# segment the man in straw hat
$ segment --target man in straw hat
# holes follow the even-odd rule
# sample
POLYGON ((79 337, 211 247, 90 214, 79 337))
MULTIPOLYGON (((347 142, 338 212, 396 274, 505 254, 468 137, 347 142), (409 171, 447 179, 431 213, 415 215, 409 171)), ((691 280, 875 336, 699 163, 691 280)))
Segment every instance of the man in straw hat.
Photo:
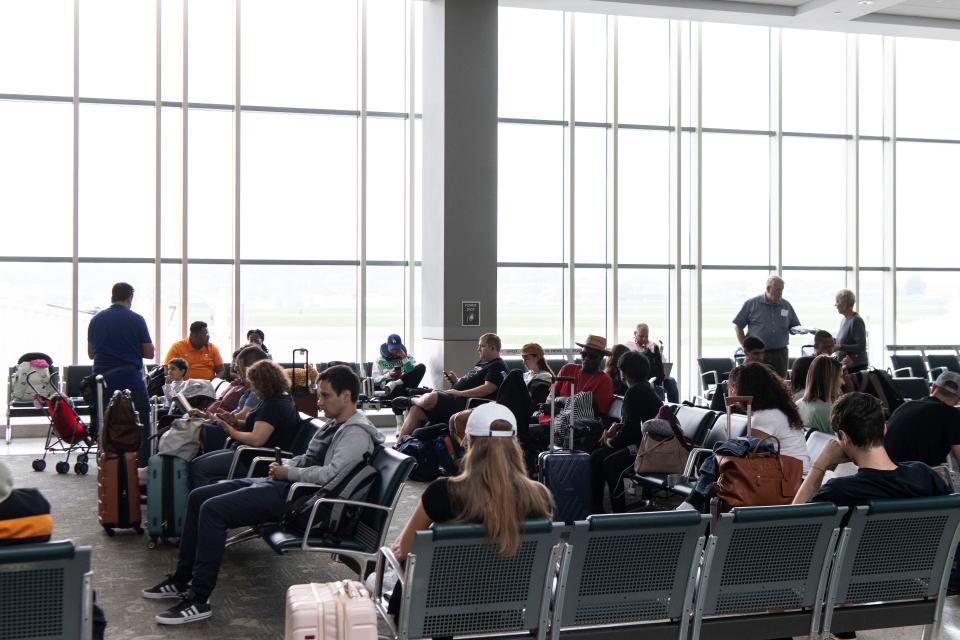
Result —
MULTIPOLYGON (((576 343, 581 349, 582 364, 569 363, 563 366, 558 374, 559 377, 572 377, 576 379, 575 386, 575 392, 592 391, 597 411, 602 415, 606 415, 613 400, 613 381, 602 369, 603 361, 605 356, 610 356, 611 352, 607 348, 607 339, 602 337, 589 334, 583 343, 576 343)), ((570 383, 563 381, 558 381, 555 385, 553 397, 570 396, 570 383)))

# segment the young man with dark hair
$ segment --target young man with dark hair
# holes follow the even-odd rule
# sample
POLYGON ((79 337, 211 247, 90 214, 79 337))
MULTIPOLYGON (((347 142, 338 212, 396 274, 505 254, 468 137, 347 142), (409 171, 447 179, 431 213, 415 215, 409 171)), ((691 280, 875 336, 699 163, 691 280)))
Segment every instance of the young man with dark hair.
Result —
POLYGON ((744 355, 744 360, 743 364, 754 363, 752 362, 763 364, 766 345, 761 339, 755 336, 747 336, 742 343, 742 347, 744 355))
POLYGON ((833 353, 836 343, 834 338, 831 333, 825 330, 819 330, 814 333, 814 355, 830 355, 833 353))
POLYGON ((496 334, 488 333, 480 336, 477 349, 480 359, 469 373, 459 378, 453 371, 444 372, 447 380, 453 384, 453 388, 445 391, 434 391, 413 399, 397 398, 393 401, 394 408, 398 409, 409 403, 409 411, 403 422, 399 435, 410 435, 416 428, 425 424, 448 423, 453 415, 465 409, 469 398, 483 398, 495 401, 499 387, 507 373, 506 365, 500 356, 501 340, 496 334))
POLYGON ((329 419, 309 443, 307 452, 282 464, 271 463, 268 478, 247 478, 217 483, 195 489, 190 493, 184 530, 181 538, 176 571, 157 585, 142 592, 143 597, 149 599, 181 598, 178 604, 156 616, 159 624, 183 624, 208 618, 213 614, 208 600, 215 586, 224 551, 227 529, 279 521, 285 511, 287 494, 292 481, 333 486, 386 439, 356 406, 360 383, 356 375, 346 366, 333 366, 324 371, 319 378, 318 407, 329 419))
POLYGON ((949 493, 949 489, 943 479, 927 465, 922 462, 892 462, 884 446, 885 429, 882 407, 878 399, 868 394, 853 392, 841 396, 834 405, 831 414, 831 424, 839 441, 831 441, 813 463, 794 500, 794 504, 826 501, 841 506, 856 506, 864 504, 873 499, 888 498, 903 498, 942 495, 949 493), (854 462, 859 470, 852 476, 836 477, 821 486, 826 470, 848 460, 854 462))
POLYGON ((207 323, 202 321, 196 321, 190 324, 190 332, 188 337, 174 343, 168 351, 164 363, 168 363, 174 358, 182 358, 189 363, 188 379, 201 379, 210 380, 223 375, 223 360, 217 347, 209 341, 210 336, 207 323))

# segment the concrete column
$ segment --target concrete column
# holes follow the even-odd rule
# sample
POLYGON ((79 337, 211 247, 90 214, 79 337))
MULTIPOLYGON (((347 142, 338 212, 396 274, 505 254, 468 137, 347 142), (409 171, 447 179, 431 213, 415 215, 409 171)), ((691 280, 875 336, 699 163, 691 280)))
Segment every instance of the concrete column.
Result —
POLYGON ((461 374, 476 361, 477 338, 484 332, 496 332, 497 276, 497 49, 498 9, 497 0, 429 0, 424 4, 423 121, 423 230, 422 301, 424 353, 416 355, 427 365, 427 382, 441 388, 441 371, 451 369, 461 374), (464 301, 480 303, 479 326, 463 326, 462 305, 464 301))

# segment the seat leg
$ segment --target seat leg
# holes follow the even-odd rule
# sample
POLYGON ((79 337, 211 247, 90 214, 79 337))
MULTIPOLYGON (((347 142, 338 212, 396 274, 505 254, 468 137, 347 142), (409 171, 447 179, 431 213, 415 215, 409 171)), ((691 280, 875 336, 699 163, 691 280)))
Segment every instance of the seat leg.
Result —
POLYGON ((922 636, 922 640, 938 640, 939 636, 939 625, 930 624, 923 627, 922 636))
POLYGON ((6 445, 10 443, 12 437, 11 418, 10 413, 8 408, 6 419, 5 439, 6 445))

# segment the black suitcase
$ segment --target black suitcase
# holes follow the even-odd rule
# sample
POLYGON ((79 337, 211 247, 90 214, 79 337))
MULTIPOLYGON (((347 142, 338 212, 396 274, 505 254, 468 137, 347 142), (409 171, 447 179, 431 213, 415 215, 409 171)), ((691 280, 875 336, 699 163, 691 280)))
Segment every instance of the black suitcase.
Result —
MULTIPOLYGON (((569 429, 570 449, 558 449, 554 443, 555 413, 554 406, 556 402, 551 402, 551 417, 549 433, 549 449, 538 456, 538 471, 539 479, 553 494, 555 505, 554 520, 571 524, 576 521, 583 520, 591 513, 591 456, 585 452, 572 450, 573 428, 569 429)), ((575 378, 563 377, 556 380, 571 382, 571 396, 575 394, 575 378)))

